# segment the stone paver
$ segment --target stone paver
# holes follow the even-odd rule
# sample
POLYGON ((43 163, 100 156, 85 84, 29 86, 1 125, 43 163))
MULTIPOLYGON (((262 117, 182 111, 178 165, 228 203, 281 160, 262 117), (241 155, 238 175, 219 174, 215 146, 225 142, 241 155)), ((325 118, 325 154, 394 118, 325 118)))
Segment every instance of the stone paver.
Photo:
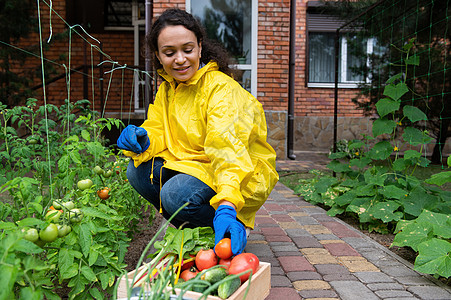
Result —
MULTIPOLYGON (((284 185, 277 183, 269 198, 257 213, 255 227, 251 232, 245 251, 254 253, 263 261, 271 263, 271 288, 266 300, 296 300, 300 299, 331 300, 377 300, 403 300, 418 299, 451 300, 451 288, 442 284, 430 276, 421 274, 413 270, 412 265, 337 218, 328 216, 324 210, 305 201, 284 185)), ((307 161, 276 161, 278 170, 306 170, 323 168, 328 162, 314 160, 318 155, 308 155, 307 161)))

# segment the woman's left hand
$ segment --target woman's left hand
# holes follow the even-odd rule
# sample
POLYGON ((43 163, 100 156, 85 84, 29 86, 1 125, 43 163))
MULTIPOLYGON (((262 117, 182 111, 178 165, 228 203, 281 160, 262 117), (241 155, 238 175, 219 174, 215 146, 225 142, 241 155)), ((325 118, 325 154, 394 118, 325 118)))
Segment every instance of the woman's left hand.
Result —
POLYGON ((234 255, 242 253, 246 245, 247 241, 247 237, 246 230, 243 224, 236 219, 237 212, 232 206, 226 205, 220 205, 216 211, 213 223, 214 228, 215 232, 215 245, 222 239, 224 238, 225 233, 229 232, 231 236, 231 241, 232 251, 234 255))

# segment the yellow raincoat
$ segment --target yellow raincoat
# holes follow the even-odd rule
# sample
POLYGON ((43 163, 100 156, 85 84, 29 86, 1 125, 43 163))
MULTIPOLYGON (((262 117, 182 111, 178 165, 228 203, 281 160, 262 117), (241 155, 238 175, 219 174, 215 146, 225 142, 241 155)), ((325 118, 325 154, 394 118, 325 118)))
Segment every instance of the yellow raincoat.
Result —
POLYGON ((149 106, 147 120, 141 125, 148 133, 151 145, 144 153, 138 154, 124 150, 125 155, 132 157, 136 166, 155 157, 161 157, 166 161, 164 167, 194 176, 209 186, 217 193, 209 202, 216 209, 223 199, 236 205, 237 217, 248 227, 253 228, 256 213, 266 200, 279 178, 275 168, 276 153, 266 141, 267 133, 266 122, 262 105, 249 93, 230 77, 219 71, 216 62, 210 62, 196 72, 190 80, 178 84, 163 70, 158 71, 165 80, 160 86, 154 103, 149 106))

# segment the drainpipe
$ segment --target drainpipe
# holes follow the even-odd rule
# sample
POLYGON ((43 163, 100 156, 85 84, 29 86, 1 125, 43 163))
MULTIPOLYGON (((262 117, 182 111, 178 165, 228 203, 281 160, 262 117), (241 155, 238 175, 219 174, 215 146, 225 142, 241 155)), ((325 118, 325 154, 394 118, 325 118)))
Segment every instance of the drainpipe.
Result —
MULTIPOLYGON (((149 50, 147 43, 145 43, 145 85, 144 108, 145 112, 144 117, 144 121, 147 117, 148 108, 150 103, 153 103, 153 94, 151 80, 150 76, 152 68, 149 50)), ((153 0, 145 0, 145 35, 147 36, 150 32, 152 23, 153 13, 153 0)))
POLYGON ((289 49, 289 72, 288 105, 287 144, 287 157, 292 160, 295 160, 296 157, 293 152, 294 144, 294 125, 294 102, 295 72, 295 44, 296 22, 296 0, 290 0, 290 26, 289 49))

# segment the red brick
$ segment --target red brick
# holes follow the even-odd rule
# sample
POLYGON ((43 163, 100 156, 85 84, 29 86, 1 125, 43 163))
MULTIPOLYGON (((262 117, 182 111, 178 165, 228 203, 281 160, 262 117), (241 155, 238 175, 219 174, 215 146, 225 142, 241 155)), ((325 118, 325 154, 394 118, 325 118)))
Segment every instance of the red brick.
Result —
POLYGON ((286 273, 290 272, 303 271, 316 271, 314 267, 309 263, 305 257, 301 256, 281 256, 283 257, 278 257, 279 263, 280 261, 281 266, 286 273))
POLYGON ((292 242, 292 241, 288 236, 284 235, 266 235, 265 238, 267 242, 292 242))
POLYGON ((346 237, 360 237, 360 235, 356 232, 346 227, 346 226, 335 221, 333 222, 322 222, 322 226, 323 225, 330 230, 336 235, 341 238, 346 237))
POLYGON ((302 299, 295 289, 294 288, 278 287, 274 287, 276 288, 271 288, 270 291, 269 295, 264 299, 267 300, 279 300, 283 299, 288 300, 300 300, 302 299))
POLYGON ((337 256, 360 256, 360 254, 353 248, 347 244, 343 243, 333 243, 329 244, 325 244, 324 246, 332 255, 337 256))
POLYGON ((286 233, 279 227, 264 227, 266 228, 261 228, 262 232, 265 236, 274 235, 286 235, 286 233))

